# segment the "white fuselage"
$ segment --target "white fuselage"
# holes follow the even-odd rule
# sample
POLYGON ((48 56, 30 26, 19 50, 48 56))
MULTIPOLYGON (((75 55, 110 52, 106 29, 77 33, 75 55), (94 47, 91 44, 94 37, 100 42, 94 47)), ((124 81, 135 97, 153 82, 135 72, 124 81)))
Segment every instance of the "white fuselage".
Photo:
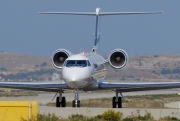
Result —
POLYGON ((93 53, 89 53, 87 54, 79 54, 73 55, 66 59, 62 68, 62 76, 67 85, 71 88, 77 89, 81 89, 86 90, 85 88, 97 88, 98 86, 97 84, 100 79, 104 79, 106 75, 107 70, 106 69, 105 63, 105 59, 101 56, 98 54, 93 53))

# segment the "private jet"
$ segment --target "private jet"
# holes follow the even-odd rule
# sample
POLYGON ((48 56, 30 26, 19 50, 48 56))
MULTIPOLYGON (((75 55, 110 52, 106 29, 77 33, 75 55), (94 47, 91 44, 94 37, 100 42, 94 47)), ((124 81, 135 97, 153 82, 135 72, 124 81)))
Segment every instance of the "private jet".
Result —
POLYGON ((107 72, 107 65, 109 65, 117 71, 123 70, 128 64, 129 60, 127 52, 124 50, 119 48, 112 50, 106 59, 98 53, 98 44, 100 40, 99 25, 100 21, 100 17, 106 16, 119 15, 126 15, 149 14, 155 14, 162 13, 161 11, 153 12, 100 12, 100 8, 96 8, 96 12, 39 12, 39 14, 47 14, 70 15, 77 15, 94 16, 96 20, 95 29, 95 34, 94 45, 90 53, 81 52, 77 54, 73 54, 73 53, 66 49, 59 49, 54 52, 52 56, 52 65, 56 70, 60 70, 62 73, 63 82, 53 83, 54 82, 48 83, 43 83, 11 82, 0 82, 0 88, 11 88, 18 89, 33 90, 40 91, 55 92, 56 102, 56 107, 66 107, 66 99, 63 95, 64 92, 68 90, 74 90, 74 99, 72 102, 72 107, 80 107, 79 91, 83 91, 85 92, 90 91, 107 90, 111 90, 115 92, 115 96, 112 99, 112 108, 122 108, 122 97, 123 97, 122 93, 125 92, 143 91, 150 90, 168 89, 173 88, 180 88, 180 82, 155 82, 147 83, 149 82, 137 83, 129 83, 125 82, 125 83, 106 82, 105 79, 107 72))

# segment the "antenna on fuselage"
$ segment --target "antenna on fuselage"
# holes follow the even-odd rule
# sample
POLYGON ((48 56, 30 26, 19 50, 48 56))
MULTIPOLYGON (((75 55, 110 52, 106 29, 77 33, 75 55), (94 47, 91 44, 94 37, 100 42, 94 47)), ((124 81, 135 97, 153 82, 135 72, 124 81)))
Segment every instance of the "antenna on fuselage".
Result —
POLYGON ((98 48, 98 44, 100 40, 100 32, 99 34, 100 26, 100 17, 102 16, 117 15, 128 15, 143 14, 154 14, 163 13, 163 11, 149 12, 102 12, 101 13, 100 8, 96 8, 96 12, 39 12, 39 14, 54 14, 69 15, 82 15, 91 16, 95 16, 96 18, 95 33, 94 46, 92 50, 93 53, 97 53, 98 48))

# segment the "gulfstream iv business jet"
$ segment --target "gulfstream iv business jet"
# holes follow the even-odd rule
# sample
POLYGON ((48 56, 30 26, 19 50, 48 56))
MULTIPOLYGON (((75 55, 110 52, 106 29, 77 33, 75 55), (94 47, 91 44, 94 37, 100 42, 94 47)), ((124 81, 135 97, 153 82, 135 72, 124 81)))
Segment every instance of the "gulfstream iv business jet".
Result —
POLYGON ((117 48, 111 51, 107 59, 106 59, 98 53, 98 44, 100 40, 99 27, 99 21, 100 17, 114 15, 124 15, 147 14, 152 14, 163 13, 161 12, 100 12, 100 8, 96 8, 96 12, 42 12, 39 14, 48 14, 71 15, 76 15, 95 16, 96 22, 95 29, 95 33, 94 46, 91 52, 87 53, 82 53, 74 54, 66 49, 59 49, 54 52, 52 56, 52 64, 55 69, 62 71, 62 75, 64 82, 54 83, 33 83, 11 82, 0 82, 0 87, 7 88, 24 89, 31 90, 55 92, 59 95, 56 98, 56 107, 66 107, 66 99, 62 94, 67 90, 74 90, 75 94, 74 99, 72 102, 72 107, 80 107, 79 93, 78 92, 79 90, 84 91, 109 90, 113 90, 115 92, 115 96, 112 99, 112 107, 115 108, 117 107, 120 108, 122 107, 122 93, 125 92, 141 91, 148 90, 169 89, 170 88, 180 88, 180 82, 169 82, 135 83, 121 83, 105 82, 104 80, 106 76, 107 72, 106 64, 108 64, 117 71, 121 70, 127 66, 129 59, 127 53, 122 49, 117 48))

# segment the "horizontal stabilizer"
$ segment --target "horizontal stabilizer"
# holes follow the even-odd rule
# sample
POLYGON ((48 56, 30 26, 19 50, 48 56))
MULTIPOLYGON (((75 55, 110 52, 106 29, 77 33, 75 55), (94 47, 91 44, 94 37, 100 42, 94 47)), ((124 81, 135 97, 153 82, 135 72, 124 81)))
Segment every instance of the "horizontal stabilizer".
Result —
POLYGON ((40 14, 55 14, 68 15, 85 15, 92 16, 97 15, 95 13, 85 12, 37 12, 40 14))
POLYGON ((95 52, 96 54, 97 50, 97 46, 100 40, 100 36, 99 32, 100 34, 99 29, 100 31, 99 26, 100 18, 101 16, 105 16, 120 15, 131 15, 146 14, 156 14, 163 13, 163 11, 146 12, 101 12, 101 9, 100 8, 96 8, 96 11, 94 12, 39 12, 39 14, 52 14, 67 15, 78 15, 91 16, 95 16, 96 18, 95 34, 94 44, 93 53, 95 52))
POLYGON ((143 14, 156 14, 163 13, 163 11, 156 11, 154 12, 101 12, 97 14, 98 13, 92 12, 39 12, 39 14, 54 14, 69 15, 80 15, 95 16, 97 15, 102 16, 117 15, 128 15, 143 14))
POLYGON ((100 13, 100 16, 115 15, 128 15, 141 14, 155 14, 164 13, 161 11, 157 11, 155 12, 106 12, 100 13))

